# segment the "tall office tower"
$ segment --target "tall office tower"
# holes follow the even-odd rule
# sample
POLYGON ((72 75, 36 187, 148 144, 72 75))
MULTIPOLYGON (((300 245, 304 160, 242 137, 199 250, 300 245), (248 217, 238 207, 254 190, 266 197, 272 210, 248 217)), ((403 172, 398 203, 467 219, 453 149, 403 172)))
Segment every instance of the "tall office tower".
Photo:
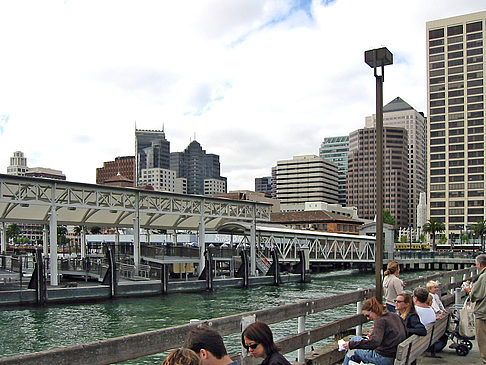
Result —
POLYGON ((27 159, 28 158, 24 157, 24 153, 20 151, 15 151, 12 157, 10 157, 10 164, 7 168, 7 174, 11 175, 24 176, 28 169, 27 164, 27 159))
POLYGON ((103 167, 96 169, 96 184, 101 184, 114 185, 114 183, 118 183, 118 186, 135 186, 135 156, 122 156, 120 157, 116 157, 114 161, 108 161, 103 163, 103 167))
MULTIPOLYGON (((420 193, 426 191, 427 180, 426 145, 427 138, 426 131, 426 119, 422 113, 417 111, 402 99, 399 96, 383 107, 383 122, 384 126, 398 127, 405 128, 408 134, 408 150, 409 172, 408 194, 409 198, 408 207, 408 224, 417 227, 417 207, 419 203, 420 193)), ((376 114, 366 117, 366 128, 374 128, 376 124, 376 114)))
POLYGON ((280 200, 281 206, 281 210, 292 211, 304 210, 305 202, 318 202, 337 203, 338 199, 338 169, 337 164, 318 156, 312 155, 305 155, 301 156, 294 156, 292 160, 285 160, 277 161, 277 165, 275 169, 276 193, 276 198, 280 200))
MULTIPOLYGON (((347 189, 347 206, 357 206, 359 217, 367 219, 375 219, 376 213, 376 128, 366 128, 355 131, 350 134, 350 140, 348 160, 347 189)), ((408 223, 408 144, 407 131, 403 128, 383 127, 383 208, 388 210, 395 219, 398 226, 405 227, 408 223)))
MULTIPOLYGON (((190 194, 204 195, 205 189, 205 180, 212 179, 220 180, 225 182, 224 187, 224 191, 216 191, 226 193, 226 178, 220 176, 220 167, 219 156, 214 154, 206 154, 206 152, 197 141, 193 140, 183 152, 175 152, 170 154, 170 170, 176 171, 178 178, 185 178, 187 181, 187 193, 190 194)), ((216 185, 214 181, 206 183, 208 191, 215 192, 215 190, 222 190, 223 184, 216 185)))
POLYGON ((139 183, 142 169, 147 169, 158 168, 169 169, 170 163, 170 142, 166 139, 164 130, 159 131, 157 130, 143 130, 135 129, 135 147, 136 169, 136 178, 137 186, 139 183))
POLYGON ((336 163, 338 166, 338 203, 342 205, 346 205, 346 176, 348 168, 349 136, 340 136, 336 137, 325 137, 319 149, 319 156, 336 163))
POLYGON ((255 178, 255 192, 263 192, 266 196, 271 197, 272 193, 272 176, 269 176, 265 177, 255 178))
POLYGON ((451 233, 460 233, 466 226, 484 218, 486 213, 484 204, 485 186, 484 171, 485 167, 484 71, 484 52, 486 11, 427 22, 427 48, 428 120, 429 171, 428 186, 428 217, 444 222, 447 236, 451 233))

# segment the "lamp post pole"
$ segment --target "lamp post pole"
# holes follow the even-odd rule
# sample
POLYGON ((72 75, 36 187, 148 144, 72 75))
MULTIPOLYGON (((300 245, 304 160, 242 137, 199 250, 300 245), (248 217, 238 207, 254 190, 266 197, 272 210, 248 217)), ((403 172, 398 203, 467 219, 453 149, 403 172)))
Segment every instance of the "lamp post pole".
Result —
POLYGON ((369 50, 365 52, 365 62, 374 69, 374 74, 376 81, 376 173, 376 227, 375 260, 376 290, 376 297, 381 304, 382 302, 383 293, 382 282, 383 256, 383 94, 384 66, 389 65, 393 63, 393 54, 385 47, 377 49, 369 50))

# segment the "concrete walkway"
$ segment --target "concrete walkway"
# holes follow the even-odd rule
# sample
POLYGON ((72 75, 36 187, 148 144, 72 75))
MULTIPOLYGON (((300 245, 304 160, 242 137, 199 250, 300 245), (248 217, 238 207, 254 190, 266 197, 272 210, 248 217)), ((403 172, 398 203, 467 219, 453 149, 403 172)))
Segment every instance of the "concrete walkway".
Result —
POLYGON ((449 340, 448 345, 441 352, 436 355, 439 357, 432 358, 427 352, 427 355, 420 357, 417 361, 417 365, 447 365, 451 364, 456 365, 460 364, 463 365, 481 365, 481 363, 478 345, 476 340, 473 340, 473 347, 471 351, 465 356, 457 356, 455 349, 450 349, 449 345, 453 342, 449 340))

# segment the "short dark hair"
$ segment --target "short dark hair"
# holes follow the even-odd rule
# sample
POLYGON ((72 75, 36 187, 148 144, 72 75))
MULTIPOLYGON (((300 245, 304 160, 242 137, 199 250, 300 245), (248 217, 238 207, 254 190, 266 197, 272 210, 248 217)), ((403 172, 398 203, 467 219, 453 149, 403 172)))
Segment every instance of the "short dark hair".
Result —
POLYGON ((427 289, 423 287, 418 287, 414 289, 413 293, 414 297, 416 297, 418 301, 422 303, 426 303, 429 293, 427 289))
POLYGON ((263 346, 266 356, 270 356, 272 353, 280 350, 280 347, 275 344, 273 339, 273 335, 271 330, 267 324, 263 322, 255 322, 246 327, 242 334, 241 339, 243 347, 245 344, 245 337, 263 346))
POLYGON ((199 354, 200 350, 204 349, 212 353, 215 357, 219 359, 223 358, 227 353, 223 340, 220 334, 215 330, 205 325, 193 328, 188 334, 185 341, 184 346, 185 347, 189 348, 198 354, 199 354))

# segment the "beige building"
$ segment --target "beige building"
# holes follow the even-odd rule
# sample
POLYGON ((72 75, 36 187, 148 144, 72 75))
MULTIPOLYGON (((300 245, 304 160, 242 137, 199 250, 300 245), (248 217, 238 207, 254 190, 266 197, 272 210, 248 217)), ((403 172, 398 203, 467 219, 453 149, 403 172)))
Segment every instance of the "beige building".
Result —
POLYGON ((243 200, 264 203, 272 204, 272 212, 280 212, 280 204, 279 200, 266 196, 266 194, 262 192, 255 192, 247 190, 234 190, 236 191, 231 191, 227 193, 219 193, 214 195, 214 197, 231 199, 238 200, 243 200))
POLYGON ((152 168, 148 169, 142 169, 141 174, 139 178, 139 185, 144 186, 150 186, 154 188, 154 190, 161 191, 180 193, 187 193, 187 184, 183 181, 181 181, 186 179, 176 178, 176 171, 160 168, 152 168))
POLYGON ((427 22, 426 28, 427 54, 428 120, 429 175, 428 182, 428 218, 434 218, 445 223, 447 236, 450 232, 459 233, 465 226, 485 218, 485 206, 484 202, 485 188, 484 172, 485 168, 485 135, 484 102, 485 30, 486 11, 476 13, 427 22))
POLYGON ((227 189, 226 184, 226 180, 218 179, 204 179, 204 195, 208 195, 212 196, 215 194, 221 193, 225 193, 227 189))
MULTIPOLYGON (((426 141, 427 141, 426 124, 426 119, 422 113, 417 111, 402 99, 399 96, 383 107, 383 122, 384 126, 399 127, 406 129, 408 136, 408 154, 409 168, 408 175, 409 179, 408 184, 408 223, 406 227, 410 225, 417 228, 417 207, 419 203, 420 193, 425 192, 427 181, 427 162, 426 158, 427 154, 426 141)), ((374 128, 376 125, 376 114, 366 117, 366 128, 374 128)))
POLYGON ((306 155, 302 156, 296 156, 291 160, 286 160, 278 161, 276 166, 272 172, 275 176, 276 198, 280 200, 282 211, 286 204, 294 205, 293 204, 309 202, 325 202, 333 204, 338 202, 338 169, 337 164, 318 156, 312 155, 306 155))

